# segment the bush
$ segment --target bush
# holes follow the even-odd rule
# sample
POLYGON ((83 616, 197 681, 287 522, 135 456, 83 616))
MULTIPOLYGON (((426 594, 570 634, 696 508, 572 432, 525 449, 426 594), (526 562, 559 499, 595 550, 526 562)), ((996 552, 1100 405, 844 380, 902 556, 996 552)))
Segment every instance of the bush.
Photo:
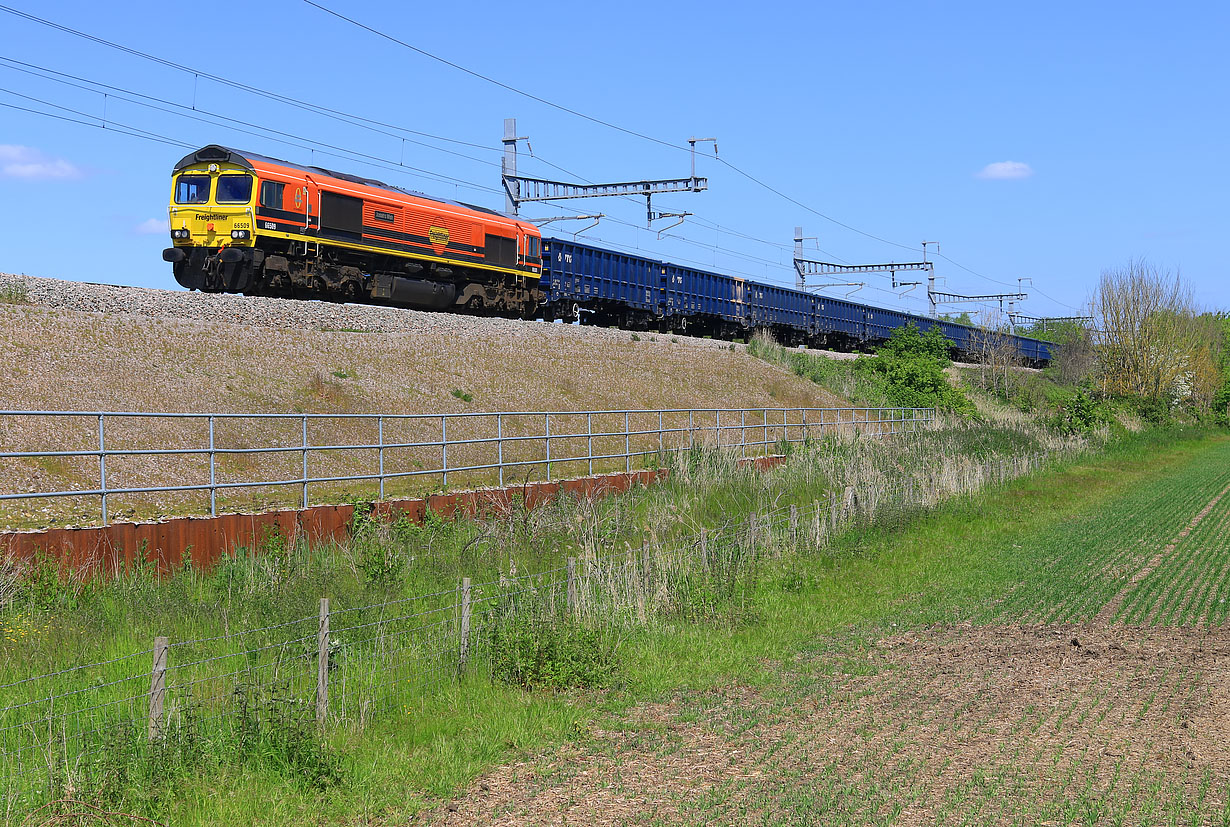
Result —
POLYGON ((561 689, 598 687, 608 685, 617 672, 618 662, 615 642, 610 633, 570 621, 563 621, 524 612, 514 612, 497 621, 490 629, 491 669, 493 678, 508 684, 531 688, 561 689))
POLYGON ((1078 389, 1060 409, 1052 421, 1052 425, 1060 432, 1069 435, 1084 434, 1107 422, 1109 417, 1103 406, 1096 401, 1083 389, 1078 389))
POLYGON ((934 407, 967 416, 975 415, 974 405, 961 391, 951 385, 944 371, 951 363, 949 356, 952 344, 936 326, 921 334, 913 323, 894 330, 889 340, 879 347, 875 357, 861 357, 855 361, 855 369, 880 385, 887 403, 894 406, 923 408, 934 407))

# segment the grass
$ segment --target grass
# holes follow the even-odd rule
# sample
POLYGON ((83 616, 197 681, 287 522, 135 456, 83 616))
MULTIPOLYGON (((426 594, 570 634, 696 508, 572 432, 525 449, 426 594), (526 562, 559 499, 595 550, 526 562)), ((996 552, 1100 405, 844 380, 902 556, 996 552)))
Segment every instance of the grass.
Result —
MULTIPOLYGON (((489 585, 558 569, 568 555, 594 561, 622 547, 635 560, 634 549, 678 546, 685 555, 696 555, 691 539, 698 530, 709 529, 701 577, 659 555, 627 580, 616 565, 607 576, 611 585, 584 599, 602 602, 622 588, 630 596, 602 613, 632 618, 634 628, 657 622, 743 627, 760 619, 747 603, 760 578, 752 551, 776 537, 767 527, 756 527, 757 544, 723 541, 723 529, 753 513, 783 513, 791 505, 812 505, 818 487, 836 492, 838 482, 879 487, 886 504, 885 476, 893 467, 914 466, 922 476, 902 493, 930 492, 913 507, 923 507, 948 486, 979 485, 984 480, 940 472, 941 467, 975 468, 977 461, 1034 447, 1009 431, 992 440, 965 427, 894 442, 831 438, 792 455, 786 464, 767 475, 738 465, 731 454, 700 449, 682 456, 668 485, 595 504, 561 500, 555 507, 531 512, 516 510, 487 523, 431 519, 423 527, 404 521, 385 526, 360 517, 353 543, 341 550, 288 548, 272 536, 259 556, 241 556, 208 575, 189 569, 162 583, 141 569, 114 583, 59 583, 49 563, 30 571, 12 609, 14 624, 37 623, 38 633, 8 641, 8 654, 23 665, 11 678, 55 671, 70 663, 101 661, 144 652, 135 660, 57 681, 56 692, 71 691, 77 678, 113 685, 118 716, 138 715, 149 642, 160 633, 179 643, 245 629, 265 630, 200 649, 194 643, 176 651, 177 662, 221 657, 223 664, 242 663, 245 651, 263 646, 265 654, 246 663, 257 705, 269 711, 276 697, 310 693, 308 668, 291 669, 298 685, 279 684, 286 635, 311 638, 317 597, 327 594, 338 610, 425 594, 444 597, 406 604, 410 617, 444 618, 462 575, 489 585)), ((628 632, 583 628, 546 656, 523 647, 533 620, 492 638, 496 678, 501 650, 512 659, 512 683, 550 686, 608 683, 624 673, 611 659, 628 632), (595 646, 601 657, 582 663, 595 646)), ((223 686, 213 686, 208 672, 188 671, 181 680, 206 681, 181 710, 177 732, 210 732, 210 760, 237 753, 231 745, 243 735, 231 726, 200 729, 193 720, 235 714, 236 696, 223 686)), ((351 630, 386 621, 382 609, 359 611, 333 627, 339 648, 339 677, 386 673, 351 630)), ((430 646, 418 655, 407 653, 416 670, 440 669, 430 646)), ((60 782, 83 788, 94 770, 67 770, 60 782)), ((811 536, 806 517, 787 527, 792 537, 811 536)), ((423 700, 421 675, 411 674, 411 699, 423 700)), ((133 764, 157 759, 133 743, 133 764)), ((859 515, 873 506, 869 498, 851 509, 859 515)), ((252 765, 240 749, 238 767, 252 765)), ((99 793, 113 789, 104 776, 99 793)))
POLYGON ((0 305, 29 305, 30 301, 28 293, 28 289, 23 283, 10 283, 0 285, 0 305))
MULTIPOLYGON (((35 670, 82 643, 71 630, 96 617, 94 640, 131 628, 130 646, 174 620, 203 632, 219 604, 234 625, 310 615, 316 595, 326 589, 340 603, 453 583, 460 573, 531 571, 595 548, 637 547, 645 537, 675 538, 749 514, 842 496, 842 481, 887 489, 892 474, 914 474, 917 490, 936 492, 930 512, 879 505, 877 519, 826 529, 824 546, 809 552, 762 555, 737 592, 714 604, 721 612, 669 612, 619 635, 617 668, 601 692, 531 692, 476 676, 425 695, 398 714, 333 728, 324 743, 338 779, 323 791, 280 764, 208 753, 209 786, 185 776, 162 782, 156 800, 123 798, 130 805, 181 824, 251 819, 254 800, 262 801, 261 824, 306 817, 325 822, 404 817, 454 793, 485 767, 562 742, 572 750, 604 749, 594 730, 639 732, 659 747, 611 753, 632 769, 683 760, 699 731, 755 758, 761 781, 735 775, 694 800, 661 789, 663 821, 687 823, 764 815, 763 823, 791 823, 813 812, 840 823, 877 823, 927 801, 939 823, 985 820, 1100 819, 1141 806, 1158 816, 1208 814, 1225 791, 1210 781, 1203 793, 1174 787, 1173 777, 1142 764, 1121 767, 1109 788, 1110 764, 1080 760, 1063 745, 1073 731, 1092 738, 1122 716, 1158 726, 1190 706, 1196 679, 1176 663, 1138 665, 1139 677, 1116 683, 1109 697, 1100 683, 1004 722, 975 689, 996 679, 970 672, 958 703, 935 703, 928 684, 903 664, 880 660, 873 642, 882 636, 961 623, 1002 625, 1036 617, 1038 610, 1089 619, 1119 581, 1090 574, 1104 562, 1140 560, 1142 541, 1167 543, 1208 500, 1230 453, 1230 440, 1192 432, 1148 433, 1010 485, 952 497, 976 463, 1016 455, 1039 444, 1021 430, 954 428, 899 446, 870 442, 819 444, 767 475, 742 474, 719 455, 689 455, 672 484, 598 506, 562 505, 555 511, 516 513, 492 526, 438 522, 423 528, 374 526, 341 567, 322 558, 291 559, 282 568, 242 560, 227 577, 186 576, 159 586, 132 581, 107 594, 82 594, 34 615, 36 624, 51 619, 52 635, 11 652, 35 670), (998 748, 952 780, 918 757, 920 731, 960 746, 972 738, 1000 739, 998 748), (643 727, 628 721, 639 704, 683 699, 687 720, 643 727), (811 756, 827 732, 845 728, 859 751, 811 756), (1122 694, 1122 684, 1156 686, 1158 698, 1122 694), (183 611, 184 601, 202 604, 200 617, 183 611), (1007 737, 1011 730, 1033 733, 1027 741, 1007 737), (381 549, 409 552, 392 560, 381 549)), ((1216 509, 1186 539, 1215 538, 1216 509)), ((952 645, 941 640, 923 647, 939 669, 952 645)), ((1171 604, 1195 618, 1205 597, 1171 604)), ((1165 582, 1195 583, 1180 567, 1165 582)), ((641 791, 634 774, 621 781, 633 795, 641 791)), ((774 549, 789 529, 762 537, 774 549)), ((705 607, 704 590, 683 606, 705 607)))
POLYGON ((746 348, 748 354, 769 363, 785 367, 797 376, 833 391, 857 404, 880 406, 889 404, 882 385, 873 381, 865 374, 855 370, 855 361, 851 359, 838 359, 815 355, 801 350, 786 348, 776 342, 772 337, 758 334, 752 337, 746 348))

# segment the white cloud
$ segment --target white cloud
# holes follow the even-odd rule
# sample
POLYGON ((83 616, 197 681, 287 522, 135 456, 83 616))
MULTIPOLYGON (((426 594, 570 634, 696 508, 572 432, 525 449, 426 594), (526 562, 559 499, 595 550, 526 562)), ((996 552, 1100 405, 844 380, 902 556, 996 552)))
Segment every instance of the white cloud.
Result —
POLYGON ((141 234, 165 234, 169 232, 169 224, 167 218, 150 218, 134 226, 134 232, 141 234))
POLYGON ((72 179, 82 177, 84 173, 81 169, 65 159, 51 157, 32 147, 0 144, 0 177, 19 178, 36 180, 41 179, 72 179))
POLYGON ((986 180, 1015 180, 1027 178, 1033 175, 1033 171, 1029 164, 1015 161, 1003 161, 988 164, 982 170, 977 173, 976 177, 986 180))

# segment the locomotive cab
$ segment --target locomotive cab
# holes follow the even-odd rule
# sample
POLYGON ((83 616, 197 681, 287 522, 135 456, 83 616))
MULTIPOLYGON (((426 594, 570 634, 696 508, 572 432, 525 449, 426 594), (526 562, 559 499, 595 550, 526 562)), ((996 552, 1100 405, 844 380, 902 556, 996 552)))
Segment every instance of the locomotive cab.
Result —
POLYGON ((250 284, 253 265, 255 224, 253 211, 254 197, 258 186, 255 170, 245 158, 222 147, 209 146, 183 158, 174 170, 169 216, 172 247, 163 250, 163 259, 173 264, 175 278, 183 287, 208 291, 243 290, 250 284))

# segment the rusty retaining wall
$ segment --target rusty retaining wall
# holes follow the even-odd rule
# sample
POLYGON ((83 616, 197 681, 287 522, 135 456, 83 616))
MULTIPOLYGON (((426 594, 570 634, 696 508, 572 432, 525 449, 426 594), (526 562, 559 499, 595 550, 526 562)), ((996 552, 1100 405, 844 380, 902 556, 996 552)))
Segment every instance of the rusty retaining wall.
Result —
MULTIPOLYGON (((144 523, 115 523, 106 526, 0 533, 0 554, 22 562, 41 558, 59 561, 62 569, 79 577, 112 576, 140 565, 153 565, 160 573, 177 569, 190 559, 193 566, 208 569, 221 557, 244 547, 259 553, 264 549, 282 547, 285 542, 303 540, 310 544, 347 539, 355 512, 354 505, 323 505, 302 509, 280 510, 256 514, 229 514, 210 517, 184 517, 144 523)), ((492 516, 508 512, 518 500, 531 509, 552 501, 563 494, 592 499, 624 492, 637 485, 648 485, 666 478, 665 470, 604 475, 547 483, 532 483, 515 487, 440 494, 418 499, 380 501, 372 504, 372 513, 379 519, 407 518, 420 524, 429 510, 444 517, 465 516, 492 516)))
MULTIPOLYGON (((208 570, 224 555, 233 555, 241 547, 258 553, 267 548, 281 548, 286 542, 305 541, 310 544, 348 539, 355 511, 354 505, 323 505, 302 509, 279 510, 256 514, 230 514, 207 517, 184 517, 144 523, 116 523, 105 526, 0 533, 0 554, 19 561, 58 560, 62 569, 78 577, 113 576, 141 565, 153 565, 162 574, 183 566, 190 558, 192 566, 208 570)), ((591 500, 664 480, 669 473, 663 469, 601 475, 554 482, 529 483, 521 486, 441 494, 418 499, 380 501, 372 504, 372 515, 379 519, 407 518, 420 524, 429 510, 442 516, 484 517, 507 513, 518 500, 527 508, 535 508, 565 495, 591 500)), ((785 461, 781 456, 766 456, 741 461, 763 472, 785 461)))

